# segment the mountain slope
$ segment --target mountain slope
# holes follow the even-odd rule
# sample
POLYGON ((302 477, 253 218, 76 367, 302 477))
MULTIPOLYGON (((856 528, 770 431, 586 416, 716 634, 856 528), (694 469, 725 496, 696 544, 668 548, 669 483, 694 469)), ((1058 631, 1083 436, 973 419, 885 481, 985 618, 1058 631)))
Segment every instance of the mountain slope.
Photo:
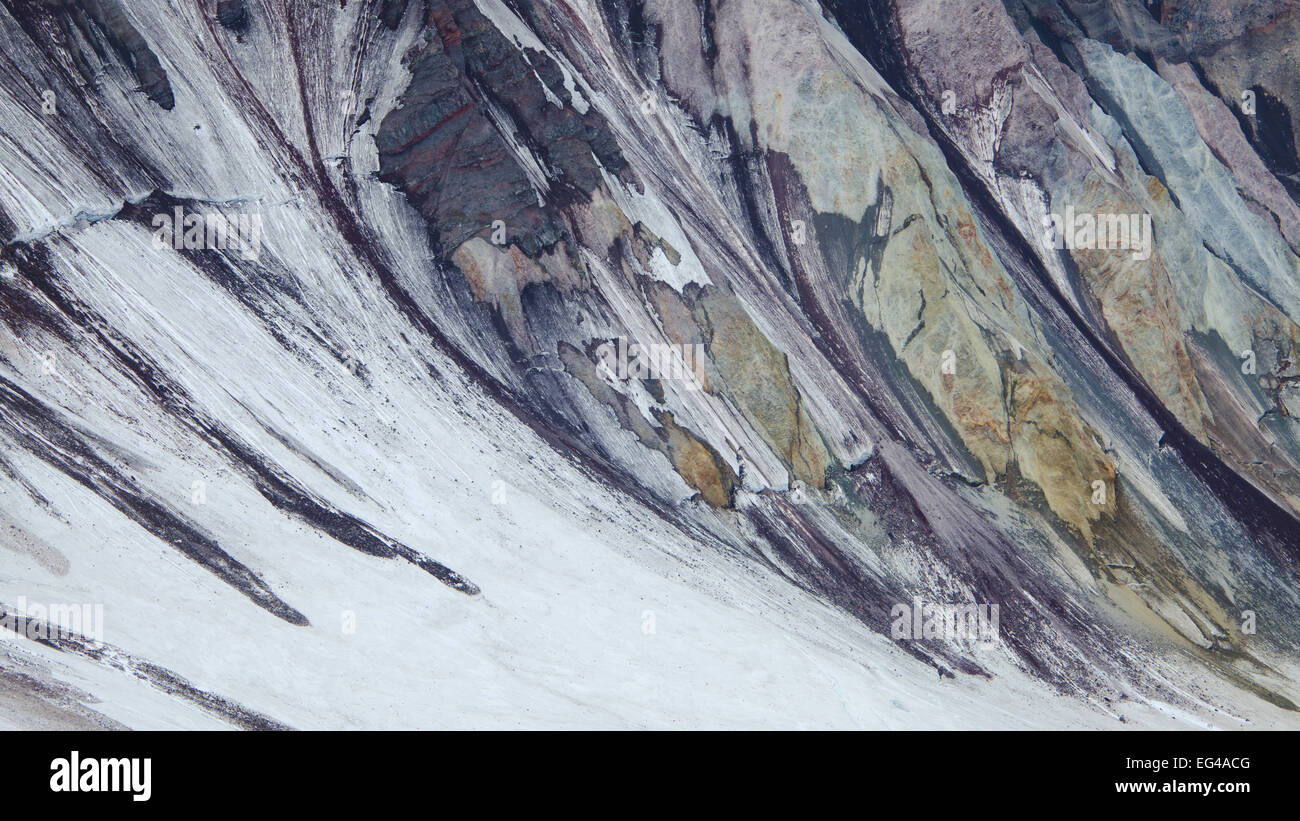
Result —
POLYGON ((1246 66, 1241 55, 1300 24, 1292 4, 1259 2, 1237 23, 1214 5, 963 0, 960 15, 931 0, 855 3, 832 0, 417 0, 375 3, 219 2, 184 9, 111 0, 52 3, 0 2, 0 274, 0 481, 7 725, 49 727, 1295 727, 1300 644, 1297 225, 1287 57, 1246 66), (997 614, 983 641, 922 616, 930 606, 997 614), (58 631, 51 605, 101 605, 102 616, 58 631), (1095 248, 1098 226, 1133 228, 1121 247, 1095 248), (1094 217, 1089 238, 1061 215, 1094 217), (1068 242, 1043 241, 1055 214, 1068 242))

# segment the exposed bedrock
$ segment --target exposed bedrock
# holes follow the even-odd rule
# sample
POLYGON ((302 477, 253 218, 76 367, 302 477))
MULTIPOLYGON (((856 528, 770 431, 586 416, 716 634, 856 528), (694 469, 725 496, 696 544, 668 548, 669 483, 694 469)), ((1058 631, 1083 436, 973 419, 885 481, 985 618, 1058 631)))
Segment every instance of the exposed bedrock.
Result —
MULTIPOLYGON (((476 33, 482 19, 460 7, 431 13, 426 44, 409 55, 413 80, 379 134, 383 167, 443 238, 474 299, 495 317, 546 416, 590 433, 612 418, 712 507, 747 507, 746 491, 833 488, 862 461, 861 440, 947 477, 931 490, 944 496, 967 484, 1036 512, 1030 527, 1071 542, 1121 608, 1202 647, 1239 646, 1242 638, 1225 606, 1234 598, 1184 551, 1234 549, 1227 530, 1202 547, 1182 503, 1209 493, 1219 511, 1262 539, 1264 562, 1293 563, 1297 448, 1285 400, 1297 302, 1294 201, 1195 75, 1180 73, 1189 49, 1141 8, 1023 8, 976 1, 960 16, 921 0, 850 8, 831 2, 821 20, 794 4, 661 2, 604 14, 630 74, 582 91, 586 112, 569 111, 577 95, 541 106, 527 46, 476 33), (564 124, 593 121, 624 158, 663 157, 668 149, 660 116, 687 120, 686 136, 714 166, 631 161, 624 176, 546 157, 540 149, 564 124), (608 375, 599 353, 623 335, 636 342, 702 346, 696 390, 675 390, 670 380, 608 375), (1133 248, 1045 247, 1044 218, 1069 213, 1125 216, 1133 248), (465 164, 475 191, 414 179, 434 158, 468 144, 501 160, 465 164), (639 195, 665 202, 690 246, 677 248, 639 219, 639 195), (1172 423, 1188 439, 1183 470, 1152 466, 1141 453, 1166 444, 1159 429, 1172 423), (1232 489, 1212 487, 1224 472, 1273 506, 1266 525, 1232 489), (1257 374, 1242 372, 1240 351, 1270 356, 1257 374), (478 111, 498 99, 512 99, 510 120, 478 111), (648 53, 667 97, 644 83, 648 53), (847 58, 828 20, 860 51, 847 58), (557 357, 570 381, 541 375, 557 357), (497 219, 523 230, 492 239, 497 219)), ((591 454, 632 475, 658 474, 651 487, 674 487, 610 432, 588 439, 591 454)), ((575 34, 535 61, 566 76, 583 62, 575 34)), ((564 10, 544 4, 516 10, 535 32, 554 29, 564 10)))
POLYGON ((471 0, 428 3, 424 44, 414 46, 407 58, 412 77, 395 110, 386 116, 376 136, 383 179, 400 187, 428 221, 436 243, 448 255, 472 235, 489 236, 496 224, 508 239, 532 256, 551 248, 565 236, 565 227, 553 212, 555 206, 585 197, 600 183, 600 167, 616 175, 626 164, 599 114, 579 115, 559 67, 547 53, 518 48, 480 12, 471 0))
MULTIPOLYGON (((143 562, 193 613, 219 601, 255 645, 307 665, 344 657, 350 685, 380 669, 413 690, 436 655, 449 704, 541 699, 563 717, 589 676, 630 663, 621 618, 662 608, 666 636, 692 619, 657 601, 720 602, 765 624, 794 618, 828 648, 884 647, 842 669, 1042 689, 1114 721, 1124 700, 1186 712, 1294 718, 1300 653, 1300 213, 1296 198, 1294 4, 1112 0, 390 0, 372 3, 210 2, 163 22, 160 2, 0 2, 0 177, 0 491, 0 532, 24 543, 1 554, 47 585, 133 577, 143 562), (990 646, 897 630, 896 608, 922 601, 1002 608, 1001 634, 990 646), (335 646, 339 613, 376 613, 384 636, 335 646), (257 224, 256 248, 207 242, 215 227, 257 224), (90 562, 76 540, 91 524, 112 551, 90 562), (194 242, 163 236, 193 219, 194 242)), ((703 618, 673 640, 706 658, 736 640, 736 670, 785 667, 785 633, 718 633, 703 618)), ((146 684, 201 699, 172 636, 158 629, 124 637, 114 670, 136 669, 136 642, 164 653, 146 684)), ((214 715, 298 726, 292 693, 268 699, 212 666, 231 696, 214 715)), ((632 724, 663 706, 621 709, 594 684, 582 695, 632 724)), ((35 685, 59 722, 86 721, 55 688, 35 685)), ((74 661, 84 657, 76 643, 44 647, 74 661)))

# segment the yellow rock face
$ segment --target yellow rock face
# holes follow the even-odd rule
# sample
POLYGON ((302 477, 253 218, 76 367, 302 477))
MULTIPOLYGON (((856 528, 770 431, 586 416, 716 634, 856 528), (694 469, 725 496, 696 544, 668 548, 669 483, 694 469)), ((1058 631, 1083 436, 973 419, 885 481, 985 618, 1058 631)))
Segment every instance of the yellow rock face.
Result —
POLYGON ((1009 404, 1012 420, 1011 428, 1016 464, 1022 476, 1039 487, 1053 513, 1077 529, 1089 543, 1093 538, 1093 524, 1103 515, 1114 516, 1116 508, 1115 468, 1086 426, 1077 416, 1078 412, 1061 383, 1052 376, 1010 375, 1009 404))
MULTIPOLYGON (((1097 298, 1105 321, 1118 338, 1129 360, 1161 401, 1191 433, 1205 442, 1205 426, 1209 411, 1199 388, 1184 340, 1179 308, 1160 254, 1155 250, 1147 260, 1135 259, 1130 250, 1098 249, 1073 249, 1071 256, 1092 293, 1097 298)), ((1073 204, 1076 211, 1094 214, 1125 215, 1145 212, 1141 207, 1121 190, 1106 183, 1094 172, 1073 204)), ((1150 184, 1159 190, 1152 193, 1164 194, 1158 180, 1151 179, 1150 184)))
POLYGON ((661 418, 668 436, 668 455, 676 471, 690 487, 700 492, 702 498, 710 505, 721 508, 731 505, 734 480, 720 465, 718 459, 696 438, 689 432, 677 425, 671 414, 664 414, 661 418))
POLYGON ((1091 541, 1096 519, 1114 513, 1115 469, 1080 416, 1067 387, 1044 366, 989 328, 1014 328, 1017 338, 1033 338, 1032 329, 1020 328, 1012 311, 1013 291, 1006 274, 978 244, 978 234, 965 209, 953 208, 946 223, 955 227, 951 234, 936 226, 933 215, 922 212, 911 220, 896 208, 893 223, 903 226, 890 236, 877 271, 861 269, 849 293, 868 321, 885 332, 901 361, 952 425, 990 484, 1006 478, 1014 465, 1021 477, 1039 487, 1053 513, 1091 541), (1103 482, 1104 493, 1095 492, 1094 482, 1103 482))
POLYGON ((894 235, 887 244, 878 275, 860 289, 865 317, 878 320, 911 375, 926 388, 932 399, 958 431, 965 445, 984 468, 986 482, 1005 473, 1010 452, 1006 415, 1002 400, 1002 379, 998 363, 982 337, 982 331, 964 311, 959 294, 943 269, 924 221, 918 219, 894 235))
POLYGON ((791 379, 786 358, 756 327, 735 299, 715 289, 709 289, 697 304, 696 319, 709 340, 709 351, 728 391, 765 441, 783 458, 795 476, 809 485, 820 488, 824 485, 828 456, 820 437, 811 423, 791 379))

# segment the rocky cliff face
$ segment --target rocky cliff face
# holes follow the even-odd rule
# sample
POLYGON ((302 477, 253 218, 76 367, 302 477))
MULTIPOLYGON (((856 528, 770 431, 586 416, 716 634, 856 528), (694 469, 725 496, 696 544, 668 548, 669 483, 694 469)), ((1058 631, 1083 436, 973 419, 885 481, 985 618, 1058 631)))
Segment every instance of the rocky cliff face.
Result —
POLYGON ((1043 0, 412 0, 377 3, 208 3, 189 9, 87 2, 0 2, 0 236, 0 477, 6 676, 33 682, 0 711, 15 726, 875 726, 1296 726, 1300 645, 1300 272, 1294 4, 1043 0), (61 631, 50 604, 103 604, 101 622, 61 631), (982 614, 975 637, 953 613, 982 614))

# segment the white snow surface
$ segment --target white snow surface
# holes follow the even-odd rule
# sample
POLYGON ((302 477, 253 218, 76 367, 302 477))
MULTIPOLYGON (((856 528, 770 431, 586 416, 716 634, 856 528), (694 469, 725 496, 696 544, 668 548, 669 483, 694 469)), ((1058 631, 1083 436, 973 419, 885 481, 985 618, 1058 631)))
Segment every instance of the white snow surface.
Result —
MULTIPOLYGON (((21 339, 0 328, 0 373, 60 410, 64 421, 103 443, 100 453, 210 534, 311 622, 299 628, 274 617, 49 465, 20 451, 12 455, 13 469, 50 504, 34 505, 21 483, 0 472, 0 505, 11 520, 67 560, 61 573, 40 557, 0 544, 0 601, 103 603, 107 644, 176 672, 193 684, 296 728, 1164 728, 1282 726, 1289 718, 1263 702, 1251 702, 1251 715, 1231 715, 1212 707, 1227 688, 1171 654, 1163 663, 1199 708, 1135 701, 1116 707, 1060 696, 997 650, 980 658, 994 677, 944 679, 884 637, 753 560, 695 540, 582 470, 497 404, 414 329, 340 237, 318 203, 281 176, 290 164, 264 159, 257 138, 228 108, 223 94, 177 89, 178 110, 202 99, 207 110, 183 110, 157 138, 159 155, 204 159, 200 168, 168 170, 195 183, 205 198, 265 197, 262 262, 289 270, 303 302, 283 305, 268 326, 175 251, 153 249, 147 231, 120 221, 77 222, 72 215, 105 213, 121 205, 66 154, 14 165, 0 141, 0 208, 22 216, 24 236, 42 236, 70 290, 192 396, 195 404, 321 497, 467 577, 483 591, 467 597, 406 562, 370 557, 334 541, 271 506, 247 479, 91 348, 72 348, 36 329, 21 339), (328 339, 364 364, 364 381, 329 355, 316 338, 328 339), (57 191, 38 185, 56 166, 65 185, 57 191), (204 502, 193 502, 195 482, 203 482, 204 502)), ((134 729, 204 729, 228 726, 222 719, 132 676, 0 631, 0 653, 47 666, 54 678, 95 696, 91 708, 134 729)), ((682 265, 654 272, 677 287, 708 278, 662 200, 613 187, 624 209, 683 253, 682 265)), ((203 65, 182 19, 165 27, 142 2, 132 18, 158 50, 203 65)), ((500 0, 476 1, 521 46, 542 48, 500 0)), ((371 180, 359 197, 375 212, 392 196, 371 180)), ((566 66, 565 83, 580 111, 588 105, 566 66)), ((396 263, 413 276, 419 261, 404 247, 396 263)), ((0 728, 24 727, 24 716, 0 712, 0 728)), ((34 125, 24 119, 23 145, 41 144, 34 125)), ((186 84, 200 89, 208 79, 196 68, 186 84)), ((4 121, 0 133, 9 141, 18 121, 4 121)))

